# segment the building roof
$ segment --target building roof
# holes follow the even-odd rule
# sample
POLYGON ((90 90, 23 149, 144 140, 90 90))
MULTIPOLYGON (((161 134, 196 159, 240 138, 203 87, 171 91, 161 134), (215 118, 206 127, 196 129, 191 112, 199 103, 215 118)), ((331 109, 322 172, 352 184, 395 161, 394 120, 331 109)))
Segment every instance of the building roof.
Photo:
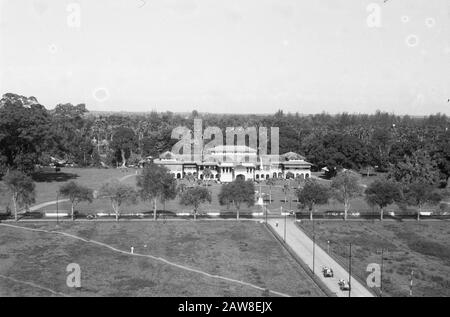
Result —
POLYGON ((227 162, 223 162, 218 166, 227 167, 232 167, 236 164, 228 162, 227 162))
POLYGON ((244 162, 237 164, 244 167, 255 167, 255 165, 256 164, 247 162, 244 162))
POLYGON ((171 160, 165 160, 157 159, 155 160, 154 161, 155 164, 168 165, 182 165, 185 163, 181 161, 171 160))
POLYGON ((305 157, 297 153, 293 152, 288 152, 280 156, 281 160, 291 161, 300 160, 305 160, 305 157))
POLYGON ((312 164, 304 160, 291 160, 289 161, 281 162, 281 164, 289 166, 304 165, 311 166, 312 164))
POLYGON ((234 152, 241 153, 252 153, 256 154, 258 150, 248 147, 249 146, 237 145, 221 145, 211 148, 208 149, 207 152, 214 153, 236 153, 234 152))
POLYGON ((159 159, 168 160, 172 160, 176 159, 176 155, 173 153, 169 151, 167 151, 163 153, 159 156, 161 158, 159 159))
POLYGON ((200 162, 202 163, 198 163, 198 165, 209 166, 216 166, 219 164, 216 162, 200 162))
POLYGON ((183 165, 196 165, 194 166, 200 165, 196 162, 192 161, 183 161, 183 163, 182 161, 183 165))

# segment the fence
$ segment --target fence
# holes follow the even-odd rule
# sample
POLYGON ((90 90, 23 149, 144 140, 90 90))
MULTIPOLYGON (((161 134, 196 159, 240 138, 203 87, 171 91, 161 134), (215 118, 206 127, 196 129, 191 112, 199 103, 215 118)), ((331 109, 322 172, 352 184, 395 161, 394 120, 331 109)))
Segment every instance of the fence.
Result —
MULTIPOLYGON (((388 219, 400 221, 405 220, 417 220, 417 213, 409 212, 400 212, 386 211, 383 216, 383 219, 388 219)), ((362 212, 349 212, 346 219, 375 220, 380 220, 380 212, 364 211, 362 212)), ((327 211, 325 212, 319 212, 313 214, 314 219, 320 219, 339 220, 344 219, 344 211, 327 211)), ((428 215, 423 213, 420 217, 421 220, 431 219, 438 220, 450 220, 450 213, 433 212, 428 215)), ((296 219, 310 219, 310 212, 296 212, 296 219)))
MULTIPOLYGON (((366 280, 368 273, 360 268, 352 265, 352 278, 354 278, 363 285, 367 285, 366 280)), ((330 248, 328 253, 335 261, 345 269, 348 270, 349 264, 349 260, 340 255, 336 253, 330 248)), ((313 239, 312 232, 307 228, 300 223, 296 223, 300 228, 312 241, 313 239)), ((324 250, 328 250, 328 245, 324 242, 314 238, 316 245, 317 245, 324 250)), ((374 296, 381 297, 381 291, 377 288, 367 288, 374 296)))

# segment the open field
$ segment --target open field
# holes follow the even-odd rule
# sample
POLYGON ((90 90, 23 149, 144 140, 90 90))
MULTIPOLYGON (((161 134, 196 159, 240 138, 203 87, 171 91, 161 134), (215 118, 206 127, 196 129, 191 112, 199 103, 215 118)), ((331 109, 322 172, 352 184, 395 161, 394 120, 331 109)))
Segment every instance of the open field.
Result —
MULTIPOLYGON (((383 295, 398 296, 408 296, 411 270, 414 270, 413 291, 413 296, 450 296, 450 222, 446 221, 414 222, 410 221, 406 222, 381 222, 377 221, 373 222, 353 221, 346 222, 338 221, 315 221, 316 241, 327 251, 327 241, 330 241, 330 253, 344 265, 348 266, 349 243, 352 243, 352 271, 365 281, 367 277, 366 267, 370 263, 377 263, 381 265, 381 249, 384 249, 383 295)), ((300 227, 312 237, 312 224, 308 221, 302 221, 300 227)))
MULTIPOLYGON (((293 296, 323 296, 321 292, 302 269, 270 234, 262 224, 251 221, 214 221, 204 222, 171 221, 167 222, 79 223, 61 224, 58 230, 92 241, 81 241, 68 236, 51 233, 27 231, 0 225, 0 296, 49 296, 54 295, 47 289, 70 296, 259 296, 264 295, 277 296, 274 292, 267 293, 266 289, 293 296), (70 263, 78 263, 81 268, 81 289, 76 290, 66 287, 66 266, 70 263), (151 255, 184 266, 204 272, 253 284, 262 289, 186 270, 153 258, 136 255, 151 255), (106 244, 120 251, 130 252, 130 247, 134 246, 134 255, 118 252, 102 245, 90 243, 94 240, 106 244), (41 288, 20 282, 33 283, 41 288)), ((35 224, 26 227, 48 230, 55 230, 54 224, 35 224)))
MULTIPOLYGON (((115 178, 122 179, 122 182, 135 186, 136 181, 134 175, 140 170, 130 169, 126 170, 118 169, 72 168, 63 168, 60 173, 51 173, 35 175, 37 197, 36 198, 36 204, 52 201, 56 201, 56 194, 60 186, 69 181, 73 180, 93 189, 99 189, 103 183, 115 178)), ((271 191, 267 185, 262 184, 261 188, 265 196, 265 202, 270 213, 275 214, 280 214, 281 209, 299 211, 295 193, 295 189, 298 185, 292 180, 292 185, 294 188, 291 192, 292 201, 282 191, 284 181, 277 180, 276 185, 271 188, 271 191), (272 200, 269 202, 270 190, 272 200)), ((108 199, 97 199, 92 203, 80 203, 75 209, 84 214, 91 214, 99 212, 111 213, 112 209, 108 199)), ((220 206, 217 195, 220 191, 221 185, 213 183, 209 188, 212 194, 212 200, 211 204, 200 205, 199 212, 221 212, 234 211, 232 206, 228 210, 226 206, 220 206)), ((166 202, 165 207, 160 203, 158 203, 158 210, 165 210, 169 213, 173 212, 192 212, 191 208, 179 204, 179 198, 166 202)), ((135 205, 128 205, 126 204, 121 207, 123 213, 139 213, 152 211, 152 206, 147 202, 140 201, 135 205)), ((369 206, 362 197, 352 200, 350 211, 355 211, 363 213, 377 213, 378 210, 369 206)), ((332 198, 328 204, 315 207, 318 212, 333 210, 343 210, 343 205, 332 198)), ((5 209, 10 202, 9 194, 5 193, 0 193, 0 212, 5 209)), ((248 208, 245 204, 241 208, 241 213, 256 212, 261 212, 261 206, 255 206, 248 208)), ((71 205, 67 202, 59 202, 58 209, 62 212, 68 212, 71 205)), ((56 211, 56 204, 44 207, 40 211, 56 211)), ((362 178, 363 184, 367 184, 373 181, 376 177, 371 176, 362 178)), ((395 204, 388 207, 388 211, 397 211, 398 207, 395 204)), ((330 181, 324 180, 319 181, 326 184, 330 181)), ((255 189, 259 191, 259 185, 255 185, 255 189)), ((414 213, 412 209, 409 212, 414 213)))
MULTIPOLYGON (((60 173, 38 173, 34 174, 33 178, 36 184, 36 203, 39 203, 56 200, 56 195, 58 190, 61 185, 70 181, 75 181, 92 188, 97 189, 105 182, 114 178, 121 178, 129 174, 135 173, 135 170, 130 169, 126 172, 120 169, 107 169, 85 168, 62 168, 60 173)), ((0 204, 5 205, 9 203, 9 199, 8 194, 4 193, 0 195, 0 204)))

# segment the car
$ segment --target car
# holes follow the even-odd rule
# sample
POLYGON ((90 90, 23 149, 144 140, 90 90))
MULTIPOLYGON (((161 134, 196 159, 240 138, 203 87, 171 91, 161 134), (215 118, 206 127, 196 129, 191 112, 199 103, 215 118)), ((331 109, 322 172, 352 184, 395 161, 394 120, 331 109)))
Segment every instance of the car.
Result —
POLYGON ((350 291, 350 284, 349 282, 342 279, 340 279, 338 283, 339 286, 341 291, 350 291))
POLYGON ((332 269, 327 267, 323 267, 322 270, 323 276, 326 277, 333 277, 334 275, 334 273, 332 269))

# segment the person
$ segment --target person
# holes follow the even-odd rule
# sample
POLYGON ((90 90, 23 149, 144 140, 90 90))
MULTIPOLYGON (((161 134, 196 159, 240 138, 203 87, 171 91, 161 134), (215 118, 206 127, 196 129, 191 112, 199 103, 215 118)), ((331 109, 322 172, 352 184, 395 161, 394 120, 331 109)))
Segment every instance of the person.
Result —
POLYGON ((279 224, 277 220, 276 222, 276 227, 278 227, 278 223, 279 224))

